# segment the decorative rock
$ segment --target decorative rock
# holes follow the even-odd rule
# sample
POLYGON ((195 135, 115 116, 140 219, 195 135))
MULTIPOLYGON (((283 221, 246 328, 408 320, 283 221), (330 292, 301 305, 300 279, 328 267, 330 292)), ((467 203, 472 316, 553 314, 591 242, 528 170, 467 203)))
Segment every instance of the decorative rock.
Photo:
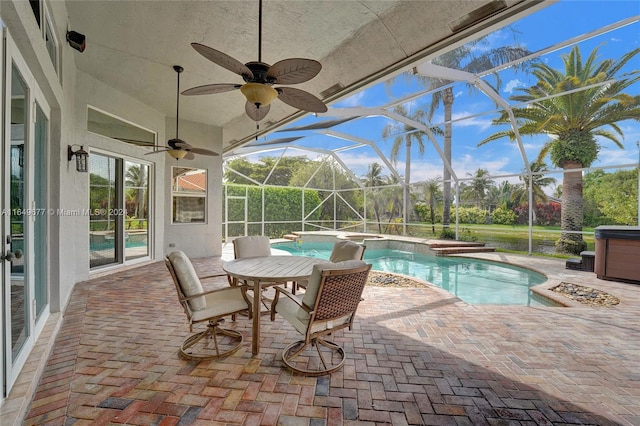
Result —
POLYGON ((424 287, 423 283, 410 278, 399 275, 388 273, 376 271, 370 271, 368 279, 367 285, 371 286, 388 287, 424 287))
POLYGON ((551 290, 571 299, 589 306, 599 306, 610 307, 619 304, 620 300, 616 297, 605 292, 599 290, 570 283, 563 282, 556 286, 550 289, 551 290))

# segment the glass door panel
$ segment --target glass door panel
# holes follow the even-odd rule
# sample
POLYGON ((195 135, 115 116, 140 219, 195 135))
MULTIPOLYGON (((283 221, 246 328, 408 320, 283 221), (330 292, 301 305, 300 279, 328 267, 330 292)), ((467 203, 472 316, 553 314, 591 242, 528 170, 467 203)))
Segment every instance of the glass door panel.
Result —
POLYGON ((47 156, 48 150, 48 120, 40 106, 36 103, 36 110, 34 136, 34 214, 32 215, 34 231, 34 280, 35 312, 36 318, 40 318, 41 314, 44 313, 49 300, 48 287, 48 215, 44 213, 48 211, 47 197, 48 193, 48 178, 47 156))
POLYGON ((122 160, 93 152, 89 157, 90 186, 89 191, 90 212, 90 269, 122 262, 121 241, 123 219, 118 176, 122 175, 122 160))
POLYGON ((125 260, 131 260, 149 255, 149 189, 148 185, 149 179, 149 166, 144 164, 129 161, 125 161, 125 208, 126 212, 125 229, 125 260))
POLYGON ((29 296, 27 277, 24 270, 28 260, 25 255, 28 251, 25 242, 27 213, 26 182, 28 156, 26 152, 26 147, 28 115, 28 90, 24 80, 14 63, 11 70, 11 97, 10 108, 11 134, 9 168, 9 198, 10 208, 8 213, 10 225, 8 240, 10 244, 10 250, 15 256, 11 262, 10 273, 10 319, 11 351, 12 361, 16 359, 26 341, 30 337, 29 316, 29 296))

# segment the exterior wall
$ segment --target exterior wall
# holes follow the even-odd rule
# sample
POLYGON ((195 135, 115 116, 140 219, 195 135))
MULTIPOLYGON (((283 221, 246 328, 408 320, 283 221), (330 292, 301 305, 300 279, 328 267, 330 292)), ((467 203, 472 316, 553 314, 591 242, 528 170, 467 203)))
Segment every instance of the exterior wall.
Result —
MULTIPOLYGON (((165 170, 167 193, 164 209, 166 213, 164 229, 164 255, 176 250, 183 250, 189 257, 221 256, 222 229, 221 225, 222 213, 222 156, 210 156, 196 155, 194 160, 183 160, 177 161, 164 155, 167 159, 165 166, 165 170), (171 167, 176 165, 203 169, 207 169, 207 217, 206 224, 172 224, 172 202, 169 182, 171 178, 171 167)), ((180 119, 179 134, 180 138, 195 147, 210 149, 221 154, 222 150, 222 129, 180 119)), ((167 139, 175 136, 175 118, 166 118, 167 139)))
MULTIPOLYGON (((28 1, 4 0, 0 2, 0 17, 37 83, 51 109, 49 124, 48 207, 54 211, 79 211, 88 207, 89 174, 75 171, 75 162, 67 161, 67 146, 82 145, 89 153, 96 152, 111 153, 153 164, 150 200, 153 218, 151 260, 158 261, 170 250, 168 243, 192 256, 213 256, 221 254, 221 198, 222 162, 221 157, 198 156, 192 161, 181 160, 181 165, 207 169, 208 187, 207 223, 198 225, 171 225, 170 168, 174 161, 165 154, 145 155, 149 150, 91 133, 86 130, 88 105, 157 133, 159 144, 165 144, 168 135, 174 135, 175 118, 168 118, 162 113, 78 70, 75 65, 75 56, 83 54, 72 49, 65 41, 66 29, 73 29, 73 23, 68 21, 68 16, 64 2, 48 1, 47 5, 51 14, 59 44, 60 71, 56 73, 49 56, 41 33, 28 1)), ((89 216, 49 214, 49 276, 50 312, 63 312, 75 285, 97 274, 89 270, 89 216)), ((194 146, 207 148, 222 153, 222 129, 186 121, 180 127, 180 136, 194 146)), ((103 273, 122 268, 120 265, 97 271, 103 273)), ((167 73, 172 73, 171 67, 167 67, 167 73)), ((175 90, 173 85, 166 90, 175 90)), ((1 365, 5 359, 0 356, 1 365)))

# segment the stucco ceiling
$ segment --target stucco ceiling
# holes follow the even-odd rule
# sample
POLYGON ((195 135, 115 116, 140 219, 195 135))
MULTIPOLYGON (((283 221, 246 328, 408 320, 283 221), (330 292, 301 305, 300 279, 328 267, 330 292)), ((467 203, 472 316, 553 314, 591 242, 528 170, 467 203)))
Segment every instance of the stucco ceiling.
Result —
MULTIPOLYGON (((314 79, 296 86, 321 98, 328 104, 391 73, 410 68, 413 62, 498 22, 527 12, 537 1, 506 0, 498 3, 506 7, 483 18, 482 7, 494 2, 487 0, 432 0, 410 1, 374 0, 369 1, 265 0, 263 7, 262 61, 272 64, 284 58, 302 57, 319 60, 323 65, 322 71, 314 79), (473 15, 468 22, 464 21, 466 14, 473 15)), ((223 52, 244 63, 258 59, 258 1, 113 1, 66 1, 71 29, 86 34, 87 50, 74 56, 79 69, 171 117, 175 117, 175 73, 171 67, 177 63, 185 68, 181 78, 181 89, 212 83, 242 83, 241 77, 209 61, 190 47, 190 43, 198 42, 223 52)), ((222 94, 182 97, 180 107, 181 119, 223 127, 225 151, 250 140, 256 131, 256 124, 244 114, 245 99, 238 90, 222 94)), ((267 132, 298 117, 301 113, 279 101, 274 101, 269 114, 260 127, 262 132, 267 132)))

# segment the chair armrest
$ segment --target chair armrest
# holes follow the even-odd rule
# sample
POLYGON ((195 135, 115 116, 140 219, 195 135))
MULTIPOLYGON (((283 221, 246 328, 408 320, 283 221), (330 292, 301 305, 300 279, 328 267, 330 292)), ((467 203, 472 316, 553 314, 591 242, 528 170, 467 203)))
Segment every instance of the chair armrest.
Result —
POLYGON ((311 314, 313 310, 298 299, 293 294, 281 287, 274 287, 276 291, 275 296, 272 302, 271 307, 271 321, 275 321, 275 312, 276 314, 275 308, 279 299, 279 295, 281 294, 287 297, 291 300, 302 309, 311 314))
POLYGON ((191 300, 192 299, 214 293, 233 290, 234 292, 236 288, 242 288, 243 292, 250 287, 245 285, 237 285, 239 286, 231 287, 224 287, 206 291, 189 296, 186 296, 181 299, 183 301, 191 300))

